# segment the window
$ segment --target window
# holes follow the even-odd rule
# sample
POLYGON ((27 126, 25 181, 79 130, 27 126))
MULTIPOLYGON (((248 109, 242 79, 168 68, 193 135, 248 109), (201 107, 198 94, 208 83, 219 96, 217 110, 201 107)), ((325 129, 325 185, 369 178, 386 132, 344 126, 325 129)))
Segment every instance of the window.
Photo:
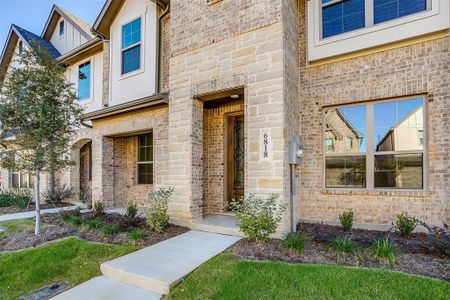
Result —
POLYGON ((321 16, 322 30, 322 38, 325 38, 348 32, 362 28, 368 27, 391 20, 424 11, 431 8, 427 4, 428 0, 322 0, 321 16))
POLYGON ((325 139, 324 143, 325 157, 325 187, 330 188, 409 189, 423 189, 424 149, 424 99, 420 97, 407 99, 369 103, 364 105, 348 106, 326 109, 324 113, 325 125, 324 131, 325 139), (334 148, 328 147, 329 138, 334 138, 334 148))
POLYGON ((90 61, 89 61, 79 65, 78 84, 78 95, 80 100, 90 99, 90 78, 91 74, 90 69, 91 71, 90 61))
POLYGON ((141 17, 135 20, 122 26, 122 74, 124 74, 140 69, 141 57, 141 17))
POLYGON ((34 186, 34 177, 31 175, 27 173, 16 171, 11 171, 11 187, 14 188, 33 188, 34 186))
POLYGON ((19 54, 20 56, 23 52, 23 42, 21 41, 19 41, 18 48, 19 54))
POLYGON ((137 184, 153 184, 153 136, 152 132, 147 134, 139 135, 138 138, 137 161, 137 184))
POLYGON ((59 35, 61 38, 64 34, 65 30, 65 26, 64 21, 60 21, 59 24, 59 35))
POLYGON ((326 147, 326 151, 334 151, 334 140, 333 138, 330 138, 326 139, 325 143, 326 147))

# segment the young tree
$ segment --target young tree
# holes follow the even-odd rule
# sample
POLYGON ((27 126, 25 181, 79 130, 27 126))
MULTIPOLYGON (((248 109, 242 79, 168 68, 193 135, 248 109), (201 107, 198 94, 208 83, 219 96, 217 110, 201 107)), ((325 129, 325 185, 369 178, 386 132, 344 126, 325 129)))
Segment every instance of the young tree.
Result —
POLYGON ((36 221, 35 234, 39 234, 40 228, 40 177, 42 172, 58 171, 73 163, 68 156, 71 138, 81 123, 82 108, 77 102, 77 96, 72 86, 64 76, 64 68, 49 54, 47 50, 35 42, 31 48, 24 52, 18 59, 18 67, 11 68, 6 75, 1 91, 3 97, 0 109, 0 143, 7 145, 6 149, 0 149, 0 159, 3 167, 9 169, 23 170, 35 176, 35 193, 36 221))

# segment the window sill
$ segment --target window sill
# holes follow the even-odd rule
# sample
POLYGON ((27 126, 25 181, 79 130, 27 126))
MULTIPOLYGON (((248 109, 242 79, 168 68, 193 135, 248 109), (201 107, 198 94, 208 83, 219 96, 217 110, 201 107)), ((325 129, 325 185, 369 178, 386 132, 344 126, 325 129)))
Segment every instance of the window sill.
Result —
POLYGON ((128 78, 136 76, 143 73, 144 72, 144 68, 140 68, 140 69, 135 70, 128 73, 122 74, 120 75, 119 80, 119 81, 121 80, 128 79, 128 78))
POLYGON ((347 188, 325 188, 321 190, 321 194, 326 195, 342 195, 365 196, 377 196, 400 197, 406 197, 404 196, 412 197, 427 198, 431 196, 431 191, 404 189, 405 190, 395 189, 389 189, 377 190, 379 189, 372 190, 351 188, 345 189, 347 188))

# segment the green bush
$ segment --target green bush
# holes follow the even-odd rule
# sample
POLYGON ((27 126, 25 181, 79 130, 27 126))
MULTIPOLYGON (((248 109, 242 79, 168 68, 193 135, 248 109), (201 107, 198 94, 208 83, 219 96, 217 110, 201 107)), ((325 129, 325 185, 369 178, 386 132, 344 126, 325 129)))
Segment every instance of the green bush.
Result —
POLYGON ((282 244, 284 248, 293 251, 300 253, 303 253, 304 249, 305 249, 307 244, 306 241, 306 237, 301 235, 298 235, 294 233, 289 233, 285 239, 282 244))
POLYGON ((338 259, 339 259, 341 255, 344 255, 348 253, 351 254, 356 255, 356 252, 354 244, 352 240, 348 237, 340 237, 338 236, 336 237, 330 241, 330 245, 335 251, 337 255, 338 259))
POLYGON ((135 218, 137 216, 138 210, 136 202, 131 201, 127 203, 126 216, 130 218, 135 218))
POLYGON ((147 223, 155 232, 159 233, 163 233, 169 222, 169 217, 167 213, 168 205, 168 201, 174 190, 172 186, 169 188, 162 188, 149 194, 150 202, 149 208, 146 214, 147 223))
POLYGON ((102 233, 105 235, 111 235, 109 236, 116 235, 119 231, 119 225, 115 224, 108 226, 104 226, 102 230, 102 233))
POLYGON ((139 241, 143 239, 144 235, 140 230, 136 229, 132 229, 128 234, 129 238, 135 241, 139 241))
POLYGON ((352 228, 353 224, 353 211, 349 210, 351 211, 345 211, 341 214, 339 215, 339 219, 344 231, 348 231, 352 228))
POLYGON ((374 241, 368 250, 368 254, 373 257, 379 260, 383 261, 383 260, 387 261, 392 265, 396 263, 396 251, 394 245, 390 242, 389 238, 385 238, 383 239, 379 239, 374 241))
POLYGON ((10 192, 4 191, 3 190, 0 194, 0 207, 9 207, 13 205, 13 197, 10 192))
POLYGON ((65 185, 57 185, 52 189, 48 191, 43 193, 43 197, 47 199, 54 204, 59 204, 65 200, 70 198, 74 195, 73 190, 72 188, 68 187, 65 185))
POLYGON ((98 218, 94 218, 94 219, 87 220, 83 222, 83 226, 87 227, 89 229, 93 230, 101 228, 103 226, 103 222, 98 218))
POLYGON ((99 215, 103 214, 104 210, 104 205, 102 199, 98 199, 100 200, 93 201, 92 204, 92 211, 93 211, 95 216, 99 216, 99 215))
POLYGON ((272 194, 266 199, 252 195, 238 201, 232 201, 231 206, 236 212, 236 217, 241 231, 250 239, 257 242, 263 242, 267 241, 270 235, 276 232, 279 223, 286 208, 285 204, 278 204, 279 194, 272 194))
POLYGON ((4 191, 0 193, 0 207, 7 207, 14 206, 21 209, 25 209, 28 205, 31 200, 31 196, 29 191, 27 190, 16 189, 12 189, 8 191, 4 191))
POLYGON ((399 231, 402 236, 409 236, 413 231, 416 227, 418 222, 417 218, 411 217, 405 212, 404 213, 397 215, 397 219, 394 225, 395 228, 399 231))
POLYGON ((65 214, 61 215, 62 220, 66 223, 72 226, 79 226, 83 224, 83 221, 81 217, 79 216, 74 215, 70 214, 65 214))

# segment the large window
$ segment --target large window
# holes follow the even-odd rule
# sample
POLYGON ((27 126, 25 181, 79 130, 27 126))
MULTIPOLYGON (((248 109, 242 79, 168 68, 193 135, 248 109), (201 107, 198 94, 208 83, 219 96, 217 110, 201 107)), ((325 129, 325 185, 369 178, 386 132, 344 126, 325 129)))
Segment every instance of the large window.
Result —
POLYGON ((33 188, 34 186, 34 177, 31 175, 24 172, 15 171, 11 171, 11 187, 14 188, 33 188))
POLYGON ((138 138, 137 161, 137 184, 153 184, 153 136, 152 132, 147 134, 139 135, 138 138))
POLYGON ((124 74, 140 69, 141 57, 141 18, 139 18, 122 26, 122 74, 124 74))
POLYGON ((322 20, 322 39, 358 29, 368 27, 391 20, 424 11, 430 9, 429 0, 318 0, 322 2, 322 20))
POLYGON ((91 67, 90 61, 89 61, 79 65, 78 80, 78 95, 80 100, 83 100, 91 98, 90 97, 91 67))
POLYGON ((424 165, 424 101, 422 97, 406 99, 371 103, 360 105, 329 108, 324 111, 325 187, 330 188, 407 189, 423 189, 424 185, 423 173, 424 165))

